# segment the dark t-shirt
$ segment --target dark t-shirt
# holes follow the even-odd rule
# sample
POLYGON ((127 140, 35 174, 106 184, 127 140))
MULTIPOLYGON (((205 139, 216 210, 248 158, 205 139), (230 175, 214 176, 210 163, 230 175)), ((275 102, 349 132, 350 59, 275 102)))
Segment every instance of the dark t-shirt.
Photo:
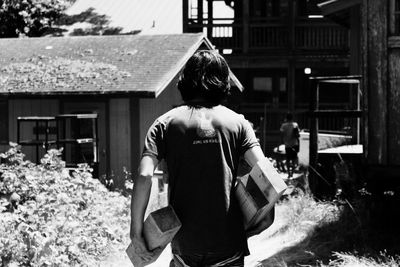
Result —
POLYGON ((233 252, 242 251, 248 254, 247 241, 243 226, 242 215, 233 191, 240 157, 250 148, 259 144, 249 122, 242 116, 223 106, 205 107, 193 107, 184 105, 176 108, 166 113, 157 119, 150 128, 146 136, 143 155, 155 156, 159 160, 166 159, 169 178, 169 201, 182 223, 182 227, 175 237, 172 243, 173 253, 180 254, 218 252, 233 252))

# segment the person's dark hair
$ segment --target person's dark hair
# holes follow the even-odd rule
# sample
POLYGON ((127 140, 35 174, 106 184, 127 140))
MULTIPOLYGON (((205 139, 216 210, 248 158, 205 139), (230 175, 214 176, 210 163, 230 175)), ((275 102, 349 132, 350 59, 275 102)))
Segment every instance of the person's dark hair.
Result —
POLYGON ((184 101, 187 102, 197 98, 201 98, 208 102, 215 104, 219 104, 228 96, 230 91, 229 72, 229 68, 227 63, 223 57, 216 51, 206 50, 199 50, 188 60, 181 73, 178 82, 178 88, 184 101))
POLYGON ((293 120, 293 114, 289 112, 286 114, 286 120, 289 121, 293 120))

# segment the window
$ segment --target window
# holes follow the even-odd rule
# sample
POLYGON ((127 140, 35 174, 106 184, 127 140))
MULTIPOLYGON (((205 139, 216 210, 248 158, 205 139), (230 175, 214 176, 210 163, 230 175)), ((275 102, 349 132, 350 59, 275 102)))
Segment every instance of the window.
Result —
POLYGON ((255 91, 272 92, 273 88, 272 77, 254 77, 253 80, 253 88, 255 91))

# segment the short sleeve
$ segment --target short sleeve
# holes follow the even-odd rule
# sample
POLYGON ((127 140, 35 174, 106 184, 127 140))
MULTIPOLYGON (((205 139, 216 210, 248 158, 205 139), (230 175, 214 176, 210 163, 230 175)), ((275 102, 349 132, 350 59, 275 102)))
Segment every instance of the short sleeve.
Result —
POLYGON ((252 127, 249 122, 245 119, 243 117, 242 121, 242 125, 241 144, 241 153, 242 155, 249 149, 255 146, 259 146, 260 145, 257 139, 254 131, 252 127))
POLYGON ((164 158, 165 154, 165 139, 164 141, 165 134, 165 130, 166 126, 165 125, 162 121, 157 119, 152 125, 149 129, 145 138, 143 151, 142 153, 142 157, 145 156, 151 156, 155 157, 160 161, 164 158))

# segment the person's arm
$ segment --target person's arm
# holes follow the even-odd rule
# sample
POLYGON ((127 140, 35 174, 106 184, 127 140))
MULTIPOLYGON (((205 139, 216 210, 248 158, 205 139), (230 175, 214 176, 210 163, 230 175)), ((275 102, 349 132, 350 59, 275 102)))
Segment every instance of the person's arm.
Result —
POLYGON ((154 157, 148 156, 144 156, 141 160, 139 165, 138 176, 134 184, 132 195, 131 204, 131 229, 130 234, 131 240, 134 245, 135 249, 135 253, 142 259, 143 263, 150 263, 161 254, 163 248, 157 248, 151 251, 149 251, 147 247, 146 242, 143 236, 143 225, 145 212, 149 201, 152 183, 152 179, 154 172, 154 170, 158 163, 158 160, 154 157))
POLYGON ((158 163, 158 161, 155 157, 145 156, 141 159, 139 166, 138 172, 138 176, 134 184, 131 202, 131 238, 135 236, 137 237, 142 235, 144 217, 145 213, 149 200, 152 183, 151 179, 153 176, 154 170, 158 163))
MULTIPOLYGON (((269 213, 269 215, 265 217, 265 219, 261 221, 256 225, 250 229, 249 228, 246 232, 247 237, 252 237, 250 236, 256 235, 260 233, 265 229, 269 227, 273 223, 274 219, 275 211, 275 207, 273 207, 269 213)), ((259 161, 262 160, 268 160, 265 156, 260 146, 254 146, 249 149, 245 152, 244 157, 248 164, 252 167, 259 161)))
POLYGON ((245 152, 244 157, 247 163, 252 167, 260 160, 265 158, 263 151, 262 151, 260 146, 257 145, 252 147, 245 152))

